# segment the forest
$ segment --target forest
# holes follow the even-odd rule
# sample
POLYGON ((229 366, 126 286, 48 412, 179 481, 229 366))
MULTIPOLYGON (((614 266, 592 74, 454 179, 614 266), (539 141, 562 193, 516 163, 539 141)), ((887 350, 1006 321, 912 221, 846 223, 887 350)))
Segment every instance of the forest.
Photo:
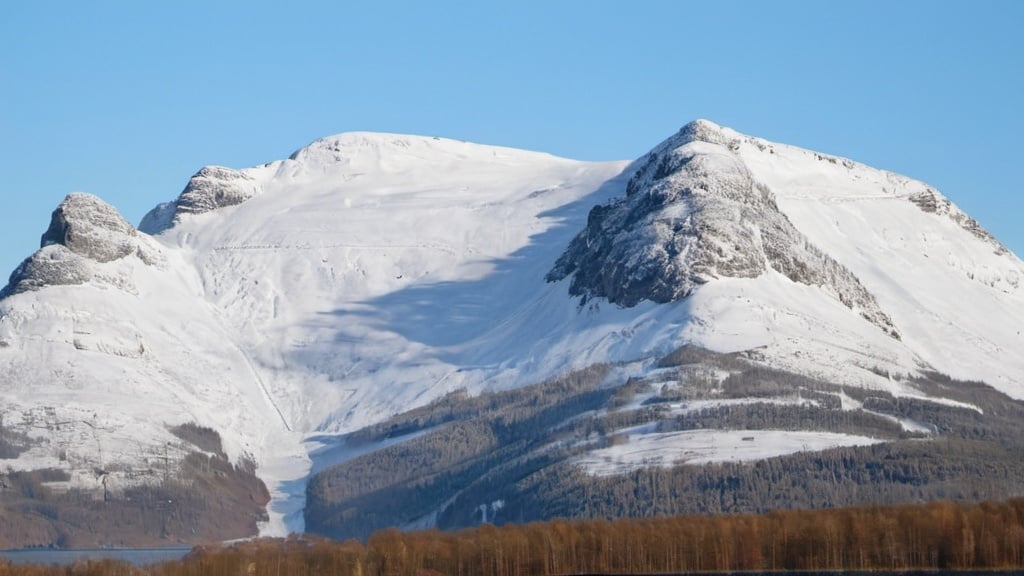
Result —
POLYGON ((885 507, 875 506, 808 511, 776 511, 759 515, 695 515, 639 519, 569 521, 561 520, 497 527, 490 524, 455 532, 425 531, 404 533, 392 528, 373 533, 364 543, 354 539, 342 542, 306 536, 197 547, 183 560, 140 568, 110 560, 85 562, 63 567, 17 566, 0 561, 0 576, 100 576, 149 574, 153 576, 302 576, 325 575, 354 576, 453 575, 515 576, 573 574, 674 574, 698 572, 870 570, 887 572, 931 569, 954 570, 1002 570, 1024 567, 1024 497, 996 503, 965 504, 949 501, 885 507))
MULTIPOLYGON (((255 464, 244 460, 236 464, 229 461, 222 448, 220 435, 215 431, 191 422, 168 429, 182 442, 173 448, 185 455, 179 467, 161 469, 163 477, 158 484, 133 486, 122 490, 96 492, 77 488, 59 490, 53 486, 71 479, 65 470, 45 469, 29 471, 0 470, 0 548, 70 548, 160 546, 201 541, 206 539, 241 537, 257 533, 257 522, 264 518, 269 495, 265 486, 255 475, 255 464)), ((29 439, 8 433, 7 441, 0 421, 0 459, 6 446, 24 445, 29 439)), ((96 474, 105 474, 107 470, 97 470, 96 474)))
POLYGON ((756 514, 778 509, 804 509, 942 501, 999 501, 1023 495, 1024 439, 1019 433, 1024 404, 980 383, 955 381, 940 374, 896 375, 874 367, 871 372, 900 381, 915 394, 897 397, 887 392, 837 384, 765 367, 753 351, 725 354, 686 345, 667 355, 644 378, 623 375, 616 366, 596 365, 527 387, 470 396, 463 390, 349 435, 344 441, 351 447, 381 447, 321 471, 309 480, 305 530, 335 539, 364 538, 391 525, 409 529, 431 524, 447 531, 481 524, 525 523, 561 518, 582 520, 698 514, 756 514), (627 430, 640 424, 657 433, 691 430, 744 430, 754 437, 764 430, 815 431, 868 436, 882 441, 875 445, 801 452, 749 462, 724 462, 699 466, 668 462, 605 476, 590 473, 575 462, 590 451, 631 442, 627 430))

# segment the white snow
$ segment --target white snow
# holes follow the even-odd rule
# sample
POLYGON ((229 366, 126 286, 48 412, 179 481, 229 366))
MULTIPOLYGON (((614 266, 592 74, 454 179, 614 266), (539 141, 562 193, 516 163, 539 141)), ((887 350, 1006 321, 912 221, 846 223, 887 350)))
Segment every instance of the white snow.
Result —
MULTIPOLYGON (((904 344, 926 365, 955 378, 985 381, 1015 398, 1024 398, 1024 345, 1019 327, 1024 326, 1024 294, 1019 283, 1024 276, 1024 265, 1019 258, 972 234, 947 215, 925 212, 907 199, 912 195, 929 191, 942 200, 942 196, 921 182, 846 160, 831 158, 790 146, 771 144, 774 154, 763 151, 764 141, 743 137, 738 153, 757 179, 768 186, 775 195, 779 206, 802 233, 857 275, 902 332, 904 344)), ((965 171, 981 168, 964 166, 965 171)))
MULTIPOLYGON (((627 162, 586 163, 535 153, 427 137, 356 133, 321 139, 288 159, 240 171, 257 193, 241 204, 182 218, 155 239, 161 261, 150 265, 135 257, 96 265, 101 277, 130 279, 119 284, 95 282, 19 294, 0 302, 0 413, 6 426, 35 413, 44 426, 68 426, 37 434, 51 439, 9 464, 16 468, 71 464, 57 456, 69 449, 76 469, 118 460, 146 466, 173 437, 166 427, 190 421, 216 428, 231 458, 252 457, 273 495, 266 536, 301 530, 306 474, 330 460, 318 438, 354 430, 464 387, 472 392, 520 386, 596 362, 649 359, 689 342, 723 352, 757 348, 769 365, 843 384, 873 388, 904 396, 920 394, 901 379, 879 376, 878 366, 910 376, 928 366, 960 378, 982 379, 1018 398, 1024 397, 1024 295, 1019 288, 1024 266, 1013 254, 1001 254, 945 216, 926 213, 904 198, 925 185, 847 161, 819 160, 814 153, 728 132, 739 142, 731 153, 774 193, 780 207, 809 240, 855 273, 893 320, 904 340, 898 343, 819 287, 801 285, 771 271, 752 279, 715 278, 684 301, 622 309, 594 299, 582 308, 567 294, 569 280, 548 284, 543 278, 571 239, 584 226, 590 207, 624 193, 627 162)), ((648 458, 692 463, 760 458, 802 450, 875 442, 863 437, 797 432, 732 433, 644 434, 604 452, 590 466, 629 467, 648 458)))
POLYGON ((697 430, 679 432, 628 434, 628 442, 589 452, 574 461, 591 475, 604 476, 623 474, 637 469, 654 466, 667 467, 683 464, 693 465, 724 462, 747 462, 802 452, 819 451, 838 447, 865 446, 882 442, 882 440, 861 436, 826 432, 761 430, 697 430))
MULTIPOLYGON (((520 366, 503 367, 508 356, 533 365, 523 347, 535 347, 541 328, 524 331, 538 307, 554 308, 563 318, 575 314, 575 305, 542 278, 594 203, 621 191, 621 186, 600 187, 622 170, 626 163, 582 163, 540 154, 431 138, 350 133, 315 143, 291 159, 241 171, 260 193, 239 205, 182 218, 176 226, 157 237, 169 261, 159 268, 131 259, 95 266, 118 271, 131 280, 130 291, 89 285, 56 287, 17 295, 0 304, 5 347, 0 347, 0 362, 9 378, 0 387, 7 423, 22 404, 62 410, 80 403, 85 410, 114 415, 138 448, 119 446, 107 433, 95 445, 57 442, 91 464, 105 454, 144 466, 144 453, 177 441, 166 427, 192 420, 219 430, 230 458, 252 456, 273 497, 264 534, 273 536, 302 529, 305 476, 312 468, 306 436, 350 431, 464 386, 479 390, 488 375, 503 376, 498 386, 524 384, 520 366)), ((28 467, 56 462, 57 447, 51 441, 11 465, 28 467)), ((542 377, 566 367, 567 362, 540 357, 531 372, 542 377)))

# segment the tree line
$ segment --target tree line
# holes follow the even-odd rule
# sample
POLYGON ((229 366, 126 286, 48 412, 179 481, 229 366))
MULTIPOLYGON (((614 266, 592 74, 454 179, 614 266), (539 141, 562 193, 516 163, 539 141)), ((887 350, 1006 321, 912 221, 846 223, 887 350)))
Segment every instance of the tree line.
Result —
MULTIPOLYGON (((139 473, 152 477, 161 472, 158 467, 163 464, 163 478, 157 483, 107 490, 105 482, 100 491, 80 488, 57 489, 52 484, 70 481, 67 471, 54 468, 26 471, 0 470, 0 548, 67 548, 163 545, 198 542, 213 538, 243 537, 257 533, 259 521, 265 518, 269 494, 264 484, 255 474, 255 463, 245 459, 236 464, 229 461, 223 452, 219 433, 193 423, 172 428, 174 434, 186 442, 180 450, 190 450, 179 464, 155 463, 139 473)), ((96 474, 107 474, 105 470, 96 470, 96 474)))
POLYGON ((970 501, 997 500, 1024 495, 1024 437, 1019 434, 1024 405, 981 383, 954 381, 940 374, 890 375, 921 392, 950 402, 895 396, 886 391, 845 386, 765 367, 741 353, 720 354, 686 345, 661 359, 658 370, 643 377, 616 377, 612 366, 598 365, 528 387, 471 396, 461 391, 347 436, 345 443, 369 448, 375 443, 386 446, 325 470, 309 480, 305 529, 334 539, 361 538, 383 528, 433 525, 448 531, 484 522, 521 524, 555 518, 590 519, 698 514, 755 514, 777 509, 831 508, 860 505, 885 505, 942 500, 970 501), (609 476, 592 475, 575 463, 580 455, 631 440, 624 430, 645 424, 658 433, 685 430, 746 430, 753 437, 761 430, 808 430, 862 435, 886 441, 876 445, 801 452, 752 462, 727 462, 703 465, 648 466, 609 476), (683 409, 691 401, 745 399, 745 404, 730 403, 683 409), (482 513, 480 509, 500 501, 500 508, 482 513))
MULTIPOLYGON (((697 515, 641 519, 573 521, 563 520, 497 527, 488 525, 456 532, 426 531, 405 533, 392 529, 376 532, 364 543, 356 540, 341 542, 306 536, 195 548, 184 560, 147 567, 145 573, 155 576, 268 576, 337 575, 341 576, 466 575, 519 576, 569 574, 641 574, 710 571, 832 570, 1005 569, 1024 567, 1024 497, 996 503, 967 504, 946 501, 915 505, 858 507, 810 511, 775 511, 760 515, 697 515)), ((69 576, 134 575, 144 573, 122 562, 101 561, 62 567, 15 566, 0 562, 0 576, 69 576)))

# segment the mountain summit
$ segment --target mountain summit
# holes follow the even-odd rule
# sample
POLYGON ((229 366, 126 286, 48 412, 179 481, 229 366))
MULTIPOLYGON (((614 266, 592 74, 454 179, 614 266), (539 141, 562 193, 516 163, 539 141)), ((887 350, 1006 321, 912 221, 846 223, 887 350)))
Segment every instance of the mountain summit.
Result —
MULTIPOLYGON (((94 195, 72 194, 58 207, 37 251, 16 269, 0 297, 0 460, 36 490, 19 492, 18 510, 36 510, 32 494, 46 489, 70 512, 54 520, 35 513, 30 536, 17 536, 0 521, 0 544, 49 544, 54 533, 81 545, 223 538, 311 529, 336 536, 356 535, 350 525, 450 526, 581 513, 571 505, 585 494, 608 496, 587 510, 599 516, 667 508, 626 498, 603 479, 628 474, 665 474, 665 494, 719 474, 708 463, 762 462, 734 472, 752 487, 807 455, 847 450, 858 463, 916 457, 912 451, 967 434, 964 421, 1004 436, 1003 422, 1024 397, 1024 264, 939 192, 921 182, 840 158, 751 137, 698 119, 634 162, 581 163, 544 154, 431 137, 356 133, 323 138, 281 160, 250 168, 204 167, 176 198, 153 209, 136 229, 94 195), (86 530, 80 518, 106 518, 157 500, 165 503, 132 534, 86 530), (207 505, 214 500, 249 503, 219 510, 207 505)), ((713 509, 751 510, 769 506, 761 492, 719 488, 713 509)), ((867 502, 883 480, 858 477, 824 503, 867 502)), ((892 489, 891 500, 958 495, 952 480, 913 492, 892 489)), ((1016 459, 1015 444, 988 439, 999 465, 1016 459)), ((963 473, 977 445, 948 458, 963 473)), ((775 505, 823 505, 781 492, 775 505)), ((996 496, 1014 487, 992 482, 981 496, 996 496)))
POLYGON ((772 191, 754 177, 737 152, 740 141, 709 121, 701 120, 686 125, 678 134, 651 152, 631 176, 625 196, 591 211, 586 228, 573 241, 548 278, 554 282, 572 274, 571 293, 585 298, 597 296, 626 307, 635 306, 641 299, 664 303, 690 296, 697 287, 719 277, 752 278, 762 276, 769 268, 795 282, 823 288, 896 339, 899 335, 888 316, 879 309, 877 302, 850 271, 809 242, 779 209, 772 191))

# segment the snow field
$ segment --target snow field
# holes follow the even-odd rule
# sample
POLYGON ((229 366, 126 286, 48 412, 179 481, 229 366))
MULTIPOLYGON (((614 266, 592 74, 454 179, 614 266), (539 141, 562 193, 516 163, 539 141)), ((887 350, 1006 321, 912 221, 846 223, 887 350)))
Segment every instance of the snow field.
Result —
POLYGON ((869 437, 825 432, 806 432, 766 430, 750 431, 697 430, 689 431, 629 435, 625 443, 593 451, 577 459, 576 463, 591 475, 606 476, 623 474, 646 467, 670 467, 682 464, 696 465, 723 462, 747 462, 802 452, 817 451, 846 446, 864 446, 883 442, 869 437))

